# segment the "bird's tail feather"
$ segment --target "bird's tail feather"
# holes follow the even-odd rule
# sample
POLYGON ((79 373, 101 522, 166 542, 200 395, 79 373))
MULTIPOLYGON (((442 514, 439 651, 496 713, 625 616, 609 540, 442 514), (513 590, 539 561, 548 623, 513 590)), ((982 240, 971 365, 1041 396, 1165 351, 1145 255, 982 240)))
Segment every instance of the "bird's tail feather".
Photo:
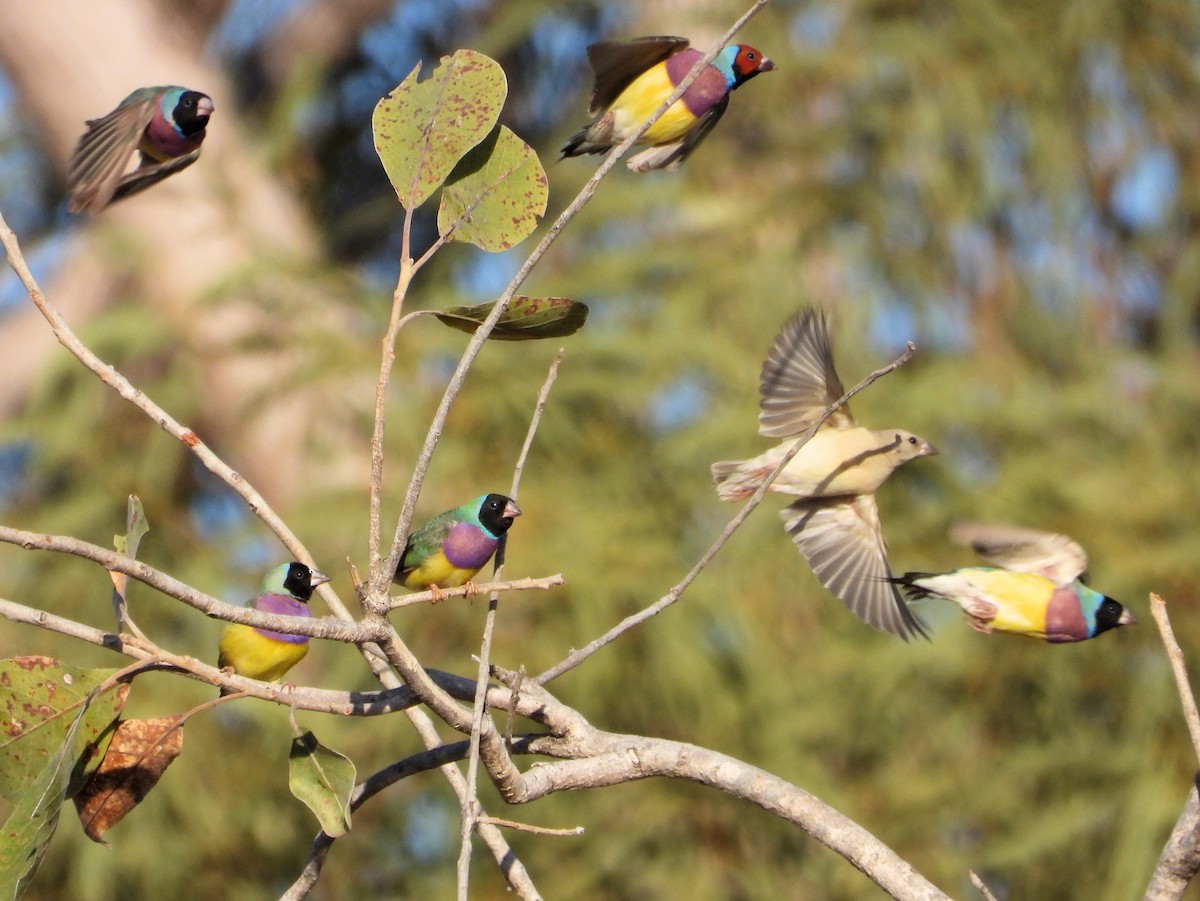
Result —
POLYGON ((902 575, 890 577, 888 581, 901 587, 907 597, 911 600, 925 599, 933 595, 932 591, 918 584, 918 580, 932 577, 934 573, 912 571, 904 573, 902 575))
POLYGON ((711 465, 714 483, 716 484, 719 498, 727 501, 742 500, 751 496, 769 472, 771 468, 761 468, 745 469, 746 461, 721 461, 711 465))
POLYGON ((586 154, 594 154, 610 149, 590 142, 589 137, 590 127, 583 129, 570 138, 566 145, 562 149, 562 158, 564 158, 586 154))

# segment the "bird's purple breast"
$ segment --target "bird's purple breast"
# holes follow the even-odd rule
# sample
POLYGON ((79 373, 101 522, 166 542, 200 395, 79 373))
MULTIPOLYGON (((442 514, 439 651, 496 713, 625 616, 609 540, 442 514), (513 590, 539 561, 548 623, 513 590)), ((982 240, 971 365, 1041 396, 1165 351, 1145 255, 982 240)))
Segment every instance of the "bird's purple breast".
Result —
MULTIPOLYGON (((711 64, 706 66, 685 92, 682 99, 690 113, 697 118, 711 110, 729 91, 729 85, 724 75, 711 64)), ((703 55, 700 51, 689 49, 673 55, 666 60, 667 71, 673 85, 678 85, 686 76, 696 62, 703 55)))
MULTIPOLYGON (((286 595, 266 594, 258 597, 254 604, 255 609, 265 613, 285 615, 309 618, 311 614, 309 607, 304 603, 286 595)), ((264 629, 255 629, 258 633, 272 640, 296 644, 306 644, 309 640, 308 636, 288 634, 264 629)))
POLYGON ((193 151, 201 145, 206 133, 202 130, 191 136, 182 135, 172 123, 159 112, 153 118, 146 129, 142 148, 150 155, 161 161, 178 157, 193 151))
POLYGON ((477 570, 483 567, 495 551, 499 540, 493 538, 480 528, 468 523, 458 523, 452 528, 443 545, 443 552, 447 560, 456 568, 477 570))
POLYGON ((1059 587, 1054 590, 1047 607, 1045 631, 1047 642, 1069 642, 1085 640, 1089 637, 1089 627, 1076 594, 1071 589, 1059 587))

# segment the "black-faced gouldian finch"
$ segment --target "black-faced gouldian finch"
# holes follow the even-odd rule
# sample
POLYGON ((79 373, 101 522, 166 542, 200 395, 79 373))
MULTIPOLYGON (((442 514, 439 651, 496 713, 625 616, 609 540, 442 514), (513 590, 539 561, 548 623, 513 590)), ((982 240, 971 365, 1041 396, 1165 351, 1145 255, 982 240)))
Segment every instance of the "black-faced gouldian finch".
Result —
POLYGON ((1079 544, 1064 535, 1002 525, 961 524, 952 531, 952 539, 971 546, 982 558, 998 567, 964 568, 942 574, 909 572, 895 579, 911 598, 939 597, 957 603, 967 616, 970 627, 982 633, 1007 632, 1056 643, 1084 641, 1116 627, 1136 623, 1135 618, 1121 603, 1086 586, 1080 579, 1087 566, 1087 555, 1079 544))
MULTIPOLYGON (((903 638, 926 633, 893 584, 874 493, 897 467, 916 458, 937 454, 936 448, 922 438, 902 429, 873 430, 857 425, 847 406, 840 407, 799 451, 770 486, 770 490, 800 497, 781 512, 788 533, 823 585, 865 623, 903 638)), ((742 500, 753 494, 804 431, 845 392, 835 369, 825 315, 811 308, 800 311, 785 323, 761 368, 759 432, 768 437, 788 439, 753 460, 717 462, 711 467, 721 500, 742 500)))
POLYGON ((522 513, 513 500, 501 494, 492 493, 477 498, 459 507, 440 514, 410 534, 393 581, 415 591, 432 590, 436 596, 438 589, 454 588, 468 583, 487 563, 502 545, 515 517, 522 513))
POLYGON ((114 110, 101 118, 88 121, 86 130, 77 143, 70 162, 68 177, 68 210, 73 213, 85 211, 94 215, 111 203, 139 192, 189 166, 198 159, 214 104, 208 95, 176 86, 158 86, 138 89, 125 98, 114 110), (134 151, 141 153, 137 167, 127 172, 134 151))
MULTIPOLYGON (((570 139, 562 151, 563 157, 605 152, 631 135, 670 95, 704 53, 690 48, 687 38, 654 35, 623 42, 607 41, 588 46, 588 57, 596 76, 588 113, 597 119, 570 139)), ((638 139, 638 144, 652 147, 628 159, 627 167, 638 172, 660 169, 673 169, 680 165, 715 126, 728 106, 730 92, 758 74, 776 69, 774 64, 753 47, 739 44, 726 46, 697 77, 682 96, 638 139)))
MULTIPOLYGON (((307 655, 309 637, 259 629, 246 625, 230 623, 224 628, 219 645, 218 668, 232 668, 235 673, 251 678, 271 682, 278 681, 307 655)), ((260 594, 245 605, 261 612, 310 618, 308 603, 315 588, 328 581, 329 577, 298 562, 289 562, 269 570, 263 581, 260 594)))

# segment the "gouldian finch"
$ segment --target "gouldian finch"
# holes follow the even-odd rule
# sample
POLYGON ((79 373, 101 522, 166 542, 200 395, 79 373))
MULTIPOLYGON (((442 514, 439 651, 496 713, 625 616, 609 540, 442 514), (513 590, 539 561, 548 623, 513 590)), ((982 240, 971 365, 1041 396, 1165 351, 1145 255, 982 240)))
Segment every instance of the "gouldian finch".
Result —
POLYGON ((522 513, 513 500, 501 494, 492 493, 477 498, 459 507, 440 514, 410 534, 393 581, 414 591, 433 590, 458 587, 468 583, 491 558, 503 541, 514 519, 522 513))
POLYGON ((86 130, 77 143, 70 162, 68 178, 69 211, 96 214, 112 202, 139 192, 189 166, 198 159, 209 119, 214 111, 213 101, 205 94, 175 86, 140 88, 125 98, 113 111, 101 118, 88 121, 86 130), (135 151, 141 152, 138 166, 131 171, 126 171, 135 151))
MULTIPOLYGON (((239 675, 270 682, 278 681, 307 654, 309 637, 283 633, 230 623, 224 628, 219 645, 218 667, 222 669, 229 667, 239 675)), ((246 605, 265 613, 304 617, 312 616, 307 603, 316 587, 329 581, 329 577, 297 561, 278 565, 269 571, 263 581, 260 594, 246 605)))
MULTIPOLYGON (((781 512, 788 533, 823 585, 868 625, 904 638, 925 632, 893 585, 874 494, 895 468, 913 459, 939 453, 929 442, 903 429, 872 430, 857 425, 847 406, 840 407, 791 460, 771 485, 770 490, 801 497, 781 512)), ((826 320, 821 312, 805 308, 785 323, 763 364, 760 377, 760 433, 769 437, 789 439, 754 459, 714 463, 712 470, 721 500, 741 500, 753 494, 803 432, 846 392, 835 370, 826 320)))
MULTIPOLYGON (((624 42, 606 41, 588 46, 588 57, 596 76, 588 113, 597 119, 571 138, 562 151, 563 157, 604 152, 624 140, 653 114, 682 81, 704 52, 689 48, 689 41, 681 37, 653 36, 624 42)), ((751 46, 742 44, 726 46, 690 85, 683 95, 636 142, 652 148, 629 158, 627 166, 637 172, 678 167, 715 126, 728 106, 730 92, 757 74, 774 70, 776 65, 751 46)))
POLYGON ((1083 641, 1116 627, 1137 622, 1121 603, 1086 586, 1080 581, 1088 562, 1083 548, 1067 536, 1001 525, 962 524, 953 529, 952 536, 957 542, 970 545, 983 559, 1001 568, 965 568, 943 574, 909 572, 895 579, 911 598, 939 597, 959 604, 973 629, 982 632, 1009 632, 1055 643, 1083 641))

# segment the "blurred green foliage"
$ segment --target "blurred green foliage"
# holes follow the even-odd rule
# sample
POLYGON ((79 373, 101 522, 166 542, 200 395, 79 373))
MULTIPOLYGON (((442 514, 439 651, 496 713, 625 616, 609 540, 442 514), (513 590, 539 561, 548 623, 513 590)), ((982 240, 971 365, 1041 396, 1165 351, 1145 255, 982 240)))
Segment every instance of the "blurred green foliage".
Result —
MULTIPOLYGON (((718 505, 707 476, 712 461, 756 452, 756 372, 777 327, 803 303, 832 309, 839 371, 849 386, 913 338, 919 356, 854 401, 860 422, 907 427, 930 439, 943 455, 899 470, 878 496, 895 569, 943 569, 969 561, 944 535, 955 518, 999 520, 1072 534, 1091 553, 1093 584, 1131 606, 1143 624, 1072 647, 973 633, 952 608, 927 602, 919 612, 936 627, 933 643, 906 645, 863 627, 818 585, 782 531, 771 497, 679 603, 550 686, 600 728, 681 739, 724 751, 797 783, 860 822, 954 897, 972 897, 966 869, 976 868, 1000 898, 1119 900, 1140 894, 1197 768, 1146 599, 1151 590, 1167 598, 1184 652, 1199 667, 1200 394, 1197 226, 1200 221, 1195 5, 1184 0, 1035 2, 870 0, 776 4, 742 33, 780 66, 737 93, 722 125, 677 176, 614 172, 522 290, 588 302, 592 317, 569 347, 526 471, 505 571, 512 576, 565 572, 567 587, 502 600, 494 658, 536 673, 664 593, 683 575, 737 508, 718 505), (1118 201, 1123 178, 1156 147, 1173 159, 1179 179, 1159 218, 1136 217, 1118 201), (1158 291, 1129 291, 1138 275, 1158 291)), ((244 702, 189 724, 181 761, 101 850, 66 822, 27 898, 276 897, 295 877, 317 826, 287 790, 287 712, 244 702)), ((650 781, 505 808, 488 785, 481 792, 490 812, 549 826, 586 826, 583 838, 509 837, 546 898, 857 899, 880 895, 862 875, 796 829, 700 786, 650 781)), ((33 469, 3 521, 104 543, 123 528, 125 495, 141 496, 151 525, 140 556, 207 591, 235 601, 281 553, 253 522, 213 532, 195 514, 196 499, 214 491, 180 447, 68 362, 44 374, 24 418, 0 425, 0 437, 34 441, 33 469)), ((398 785, 367 805, 332 851, 315 898, 450 897, 457 846, 457 806, 436 774, 398 785)), ((420 519, 486 490, 504 490, 555 343, 487 345, 452 412, 417 511, 420 519)), ((191 364, 185 337, 154 321, 151 298, 131 297, 84 334, 97 350, 183 422, 203 421, 207 398, 191 364)), ((424 318, 402 333, 389 407, 386 532, 398 513, 408 470, 465 337, 424 318)), ((111 622, 108 575, 84 562, 0 547, 5 596, 105 627, 111 622)), ((298 366, 303 378, 356 385, 369 398, 390 295, 364 292, 332 272, 326 302, 352 308, 361 328, 325 338, 298 366)), ((314 495, 302 486, 278 504, 347 598, 346 556, 365 568, 366 489, 314 495)), ((478 600, 398 611, 392 621, 428 665, 470 674, 486 605, 478 600)), ((420 748, 406 725, 299 715, 366 774, 420 748)), ((139 624, 172 650, 213 659, 220 626, 133 583, 129 608, 139 624)), ((304 684, 367 689, 372 680, 351 648, 319 643, 293 675, 304 684)), ((158 716, 209 698, 209 688, 166 675, 139 679, 130 713, 158 716)), ((112 655, 24 627, 2 628, 2 652, 56 654, 78 666, 115 665, 112 655)), ((475 262, 475 250, 448 247, 413 287, 420 307, 465 303, 454 274, 475 262)), ((629 33, 717 33, 741 8, 723 1, 677 23, 643 15, 629 33)), ((552 216, 592 171, 586 161, 550 167, 552 216)), ((503 17, 460 41, 493 54, 521 38, 503 17)), ((493 861, 476 852, 473 897, 506 897, 493 861)), ((583 95, 560 138, 582 121, 583 95)))

